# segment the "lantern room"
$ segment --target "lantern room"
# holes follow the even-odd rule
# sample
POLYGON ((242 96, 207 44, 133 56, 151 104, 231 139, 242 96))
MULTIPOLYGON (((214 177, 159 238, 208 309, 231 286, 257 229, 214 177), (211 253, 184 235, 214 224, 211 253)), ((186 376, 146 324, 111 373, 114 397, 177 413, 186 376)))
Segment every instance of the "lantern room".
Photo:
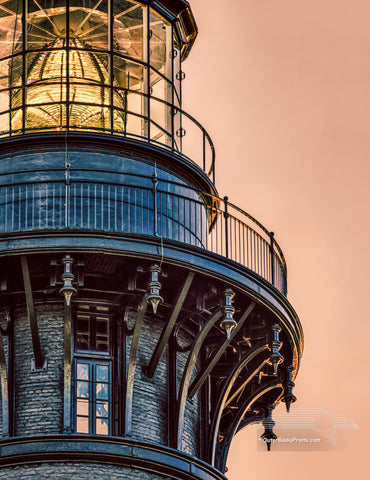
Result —
POLYGON ((181 108, 181 60, 185 58, 196 36, 197 30, 193 16, 186 1, 168 2, 164 1, 152 2, 101 0, 66 0, 56 1, 34 0, 12 0, 0 3, 0 133, 4 135, 56 130, 85 130, 119 134, 146 139, 175 147, 181 136, 181 127, 176 108, 181 108))

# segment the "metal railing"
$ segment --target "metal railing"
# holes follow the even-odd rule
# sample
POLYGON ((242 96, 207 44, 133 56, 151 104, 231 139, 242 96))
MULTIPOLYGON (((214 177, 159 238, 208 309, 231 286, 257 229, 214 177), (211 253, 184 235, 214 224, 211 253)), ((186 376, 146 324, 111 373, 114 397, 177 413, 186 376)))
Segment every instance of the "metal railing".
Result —
MULTIPOLYGON (((13 183, 0 186, 0 234, 44 230, 71 230, 100 231, 131 235, 149 236, 184 244, 220 255, 246 267, 265 279, 286 295, 287 290, 286 277, 286 264, 283 254, 272 233, 246 212, 229 202, 227 197, 222 199, 179 183, 155 179, 151 188, 152 177, 136 176, 139 180, 134 183, 127 183, 128 177, 122 174, 126 183, 102 182, 73 180, 73 169, 68 179, 59 178, 58 180, 13 183), (140 180, 142 184, 146 182, 146 186, 140 186, 140 180)), ((64 173, 56 172, 61 177, 64 173)))
MULTIPOLYGON (((178 106, 148 94, 134 90, 115 87, 112 92, 122 97, 122 108, 96 103, 68 101, 35 103, 19 106, 15 108, 0 110, 0 125, 9 124, 0 133, 0 137, 6 137, 54 131, 59 133, 64 132, 83 131, 113 135, 118 138, 126 138, 141 141, 164 148, 181 156, 200 167, 215 184, 215 149, 211 137, 201 124, 193 117, 178 106), (67 120, 60 119, 60 124, 52 123, 35 127, 26 123, 23 128, 17 128, 13 125, 18 111, 24 118, 28 111, 31 118, 33 109, 42 109, 48 106, 67 110, 72 107, 86 109, 93 108, 101 115, 93 125, 70 125, 67 120), (120 121, 114 121, 115 117, 120 118, 120 121)), ((14 88, 0 90, 0 94, 12 96, 14 88)), ((80 85, 78 81, 74 85, 80 85)), ((55 84, 51 82, 51 87, 55 84)))

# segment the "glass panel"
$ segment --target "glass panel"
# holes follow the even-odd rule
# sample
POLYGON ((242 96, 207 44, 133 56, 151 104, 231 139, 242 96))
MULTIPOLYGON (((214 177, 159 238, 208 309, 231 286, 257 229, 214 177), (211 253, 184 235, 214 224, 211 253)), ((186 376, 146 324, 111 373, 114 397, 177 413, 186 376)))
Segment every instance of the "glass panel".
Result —
POLYGON ((5 57, 13 54, 21 50, 22 36, 21 38, 22 24, 22 2, 19 0, 13 0, 11 1, 2 1, 0 7, 0 49, 2 57, 5 57))
POLYGON ((106 383, 99 383, 97 384, 96 385, 96 398, 100 400, 107 400, 109 399, 108 394, 108 384, 106 383))
POLYGON ((88 398, 89 396, 89 384, 88 382, 78 381, 77 384, 77 391, 76 393, 78 398, 88 398))
POLYGON ((77 318, 77 347, 78 349, 87 350, 90 348, 90 318, 87 316, 80 316, 80 314, 77 318))
POLYGON ((51 8, 51 2, 47 0, 29 0, 28 5, 28 19, 27 42, 27 50, 33 50, 43 48, 47 45, 52 48, 59 47, 64 40, 66 29, 66 5, 59 6, 56 8, 51 8))
MULTIPOLYGON (((70 123, 69 121, 71 127, 84 127, 94 129, 110 129, 110 108, 101 107, 96 105, 89 105, 82 103, 72 104, 70 104, 70 123)), ((98 102, 99 97, 94 100, 98 102)), ((102 89, 97 89, 98 92, 102 89)))
POLYGON ((132 90, 137 90, 142 91, 143 79, 143 66, 137 63, 129 61, 125 59, 115 55, 114 58, 114 64, 113 73, 114 77, 113 82, 113 86, 117 87, 126 88, 132 90))
POLYGON ((162 73, 166 75, 166 62, 167 58, 166 51, 166 30, 167 32, 166 24, 163 18, 157 13, 150 9, 150 64, 156 69, 162 73))
POLYGON ((96 380, 99 382, 108 382, 109 367, 106 365, 97 365, 96 368, 96 380))
POLYGON ((135 115, 131 115, 129 114, 127 115, 126 128, 126 132, 128 135, 139 136, 141 135, 142 131, 142 122, 141 118, 135 115))
POLYGON ((104 352, 108 352, 109 350, 109 319, 105 318, 97 317, 96 322, 96 350, 99 351, 104 352))
POLYGON ((5 88, 9 86, 18 87, 22 87, 22 58, 19 54, 9 59, 0 62, 0 88, 5 88))
POLYGON ((143 58, 143 7, 136 3, 131 1, 112 0, 114 20, 113 27, 113 46, 114 50, 130 57, 142 60, 143 58))
POLYGON ((108 418, 109 412, 109 403, 107 402, 97 401, 96 406, 96 417, 101 417, 108 418))
POLYGON ((98 418, 96 420, 96 434, 101 435, 108 435, 109 431, 108 430, 108 419, 98 418))
POLYGON ((84 0, 82 3, 81 0, 70 0, 70 46, 82 47, 87 46, 98 49, 108 49, 108 1, 94 0, 84 0))
POLYGON ((83 417, 77 417, 77 427, 76 429, 77 433, 89 433, 89 418, 83 417))
POLYGON ((77 415, 80 416, 89 416, 89 400, 87 400, 77 399, 77 415))
POLYGON ((109 307, 101 306, 97 306, 96 309, 98 311, 108 312, 109 311, 109 307))
POLYGON ((89 380, 89 364, 82 363, 78 362, 77 365, 77 379, 82 380, 89 380))
POLYGON ((107 318, 97 317, 96 326, 96 328, 97 334, 104 335, 108 335, 108 324, 109 326, 108 320, 107 318))
MULTIPOLYGON (((46 107, 42 105, 35 107, 28 107, 26 110, 26 128, 29 130, 36 130, 52 128, 58 129, 66 125, 66 110, 65 106, 54 104, 52 105, 47 105, 47 108, 43 108, 46 107)), ((16 125, 16 118, 15 117, 13 129, 16 125)))
MULTIPOLYGON (((7 112, 5 113, 0 113, 0 135, 8 131, 9 131, 9 113, 7 112)), ((1 92, 0 95, 0 103, 1 105, 2 96, 1 92)))

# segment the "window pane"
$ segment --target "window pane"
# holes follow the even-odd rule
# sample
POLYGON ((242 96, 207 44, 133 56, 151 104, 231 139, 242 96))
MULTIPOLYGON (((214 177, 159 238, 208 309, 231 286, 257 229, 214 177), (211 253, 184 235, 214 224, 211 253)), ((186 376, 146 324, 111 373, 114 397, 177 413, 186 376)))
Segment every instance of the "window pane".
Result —
POLYGON ((97 317, 97 333, 100 334, 108 334, 108 320, 107 318, 97 317))
POLYGON ((109 373, 108 366, 106 365, 97 365, 96 370, 96 380, 99 382, 107 382, 108 380, 108 371, 109 373))
POLYGON ((108 400, 108 384, 106 383, 98 383, 96 386, 96 398, 102 400, 108 400))
POLYGON ((108 435, 108 419, 103 419, 97 418, 96 421, 96 434, 103 435, 108 435))
POLYGON ((77 363, 77 379, 82 380, 89 380, 89 365, 84 363, 77 363))
POLYGON ((80 416, 89 416, 89 400, 85 400, 79 399, 77 401, 77 415, 80 416))
POLYGON ((101 417, 108 418, 109 412, 109 404, 110 403, 106 402, 97 401, 96 406, 96 417, 101 417))
POLYGON ((89 384, 88 382, 78 381, 77 384, 77 397, 80 398, 88 398, 89 396, 89 384))
POLYGON ((89 419, 85 417, 77 417, 77 433, 89 433, 89 419))
POLYGON ((90 348, 90 318, 87 316, 78 316, 77 319, 77 347, 78 349, 87 350, 90 348))

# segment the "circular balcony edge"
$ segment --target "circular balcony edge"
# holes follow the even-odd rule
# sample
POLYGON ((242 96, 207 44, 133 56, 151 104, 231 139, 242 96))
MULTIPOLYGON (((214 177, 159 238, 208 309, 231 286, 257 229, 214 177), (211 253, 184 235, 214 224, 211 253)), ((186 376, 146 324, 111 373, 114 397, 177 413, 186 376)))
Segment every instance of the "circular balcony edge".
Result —
POLYGON ((39 151, 46 147, 57 148, 65 148, 68 141, 68 148, 87 148, 91 151, 105 153, 109 151, 120 156, 126 155, 132 158, 136 156, 145 161, 155 162, 170 173, 176 173, 192 183, 194 187, 212 195, 219 196, 216 188, 209 176, 195 161, 177 151, 158 144, 154 144, 144 139, 136 139, 112 134, 100 133, 95 133, 83 131, 67 131, 53 132, 31 133, 0 138, 1 151, 0 158, 6 154, 15 152, 19 153, 22 148, 29 151, 30 147, 39 151))
POLYGON ((274 313, 285 327, 293 341, 296 354, 296 364, 295 375, 298 371, 300 360, 303 350, 303 330, 297 314, 285 296, 264 278, 241 264, 215 253, 185 244, 177 242, 164 240, 162 244, 160 238, 157 240, 152 237, 132 236, 91 232, 71 232, 61 231, 53 232, 49 230, 42 232, 34 232, 15 234, 4 234, 0 236, 0 256, 38 253, 47 251, 72 253, 82 251, 92 253, 102 253, 116 255, 125 255, 130 257, 157 261, 162 258, 165 263, 193 270, 199 273, 211 276, 227 283, 231 286, 239 289, 274 313))
POLYGON ((107 439, 63 435, 50 437, 17 438, 0 441, 0 464, 1 468, 39 463, 63 462, 94 463, 107 464, 132 468, 137 468, 161 475, 172 476, 177 479, 188 480, 227 480, 223 474, 209 465, 191 456, 177 450, 154 444, 147 444, 124 439, 107 439))

